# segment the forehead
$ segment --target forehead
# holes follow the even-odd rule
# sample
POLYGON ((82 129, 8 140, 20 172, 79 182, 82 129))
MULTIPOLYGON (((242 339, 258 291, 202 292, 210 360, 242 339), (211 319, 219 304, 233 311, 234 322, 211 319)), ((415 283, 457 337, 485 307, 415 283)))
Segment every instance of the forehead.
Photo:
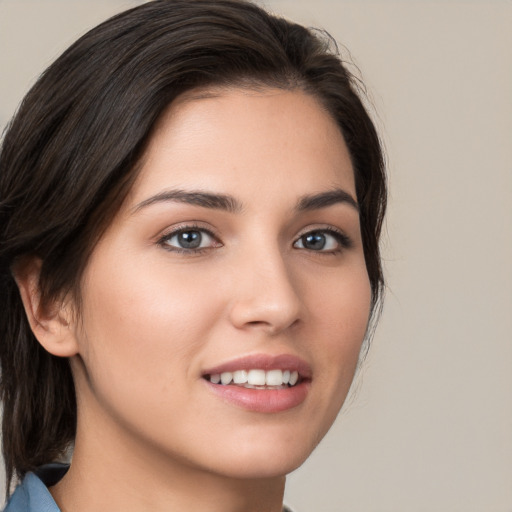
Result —
POLYGON ((134 202, 167 187, 200 188, 236 195, 250 195, 263 187, 296 195, 321 189, 340 187, 355 195, 354 176, 349 154, 339 127, 317 99, 301 91, 264 88, 253 90, 233 88, 192 92, 182 96, 172 104, 160 119, 151 138, 143 160, 142 169, 131 195, 134 202))

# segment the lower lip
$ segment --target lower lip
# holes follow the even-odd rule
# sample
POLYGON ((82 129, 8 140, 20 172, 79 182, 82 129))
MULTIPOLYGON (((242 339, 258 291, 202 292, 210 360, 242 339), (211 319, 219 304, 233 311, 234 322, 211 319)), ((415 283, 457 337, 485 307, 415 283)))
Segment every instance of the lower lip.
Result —
POLYGON ((302 382, 292 387, 281 389, 252 389, 231 385, 214 384, 206 380, 205 382, 212 391, 225 401, 236 406, 249 411, 265 413, 275 413, 285 411, 298 406, 305 400, 309 389, 309 382, 302 382))

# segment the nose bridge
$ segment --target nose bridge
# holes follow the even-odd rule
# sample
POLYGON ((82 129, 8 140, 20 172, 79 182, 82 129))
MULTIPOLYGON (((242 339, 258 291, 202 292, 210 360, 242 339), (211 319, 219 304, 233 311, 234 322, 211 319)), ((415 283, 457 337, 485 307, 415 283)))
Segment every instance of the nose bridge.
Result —
POLYGON ((248 250, 242 250, 238 257, 244 262, 234 266, 234 298, 231 310, 231 320, 236 327, 241 328, 245 326, 260 327, 270 333, 278 333, 295 323, 299 319, 301 310, 301 302, 293 272, 277 241, 273 243, 261 240, 256 249, 252 243, 248 250))

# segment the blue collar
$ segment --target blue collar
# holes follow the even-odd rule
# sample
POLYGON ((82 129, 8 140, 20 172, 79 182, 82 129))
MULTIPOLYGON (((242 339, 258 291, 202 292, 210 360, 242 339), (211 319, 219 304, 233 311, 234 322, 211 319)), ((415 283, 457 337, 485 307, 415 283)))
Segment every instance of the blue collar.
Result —
MULTIPOLYGON (((29 472, 18 486, 9 500, 6 507, 3 512, 61 512, 47 488, 56 484, 65 474, 69 468, 68 464, 53 463, 42 466, 34 472, 29 472)), ((284 505, 283 512, 293 512, 284 505)))
POLYGON ((68 471, 69 465, 53 463, 43 466, 34 472, 29 472, 18 486, 8 502, 4 512, 61 512, 49 491, 48 487, 56 484, 64 475, 68 471))

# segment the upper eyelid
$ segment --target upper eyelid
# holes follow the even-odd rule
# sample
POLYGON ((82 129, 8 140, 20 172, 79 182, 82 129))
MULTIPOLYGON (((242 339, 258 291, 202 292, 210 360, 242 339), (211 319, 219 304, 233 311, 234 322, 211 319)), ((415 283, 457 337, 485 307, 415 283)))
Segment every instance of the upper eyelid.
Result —
POLYGON ((215 232, 211 229, 202 226, 186 223, 165 230, 159 235, 156 238, 156 243, 166 250, 174 252, 181 252, 190 254, 203 252, 207 250, 223 246, 223 243, 215 232), (205 233, 212 238, 216 245, 209 247, 187 248, 182 248, 176 247, 168 243, 169 240, 183 232, 187 232, 188 231, 200 231, 205 233))
POLYGON ((198 256, 213 249, 217 249, 223 246, 223 243, 212 233, 208 229, 204 228, 191 227, 183 226, 183 227, 174 229, 163 234, 156 240, 156 244, 164 250, 170 253, 185 255, 190 257, 194 256, 198 256), (201 231, 207 234, 207 236, 211 238, 213 243, 205 247, 201 247, 189 248, 176 246, 170 243, 169 243, 171 239, 183 232, 187 232, 188 231, 201 231))
MULTIPOLYGON (((294 244, 295 244, 305 236, 312 233, 326 233, 335 238, 336 238, 338 243, 345 249, 349 249, 353 247, 354 243, 351 237, 342 231, 336 228, 331 227, 329 228, 324 228, 310 229, 304 232, 295 239, 294 244)), ((318 251, 320 253, 324 251, 318 251)))
POLYGON ((193 221, 188 223, 187 222, 172 226, 165 229, 155 238, 159 239, 168 238, 177 234, 181 232, 192 231, 202 231, 217 239, 219 238, 218 235, 214 229, 210 227, 207 227, 193 221))
POLYGON ((341 236, 349 240, 353 239, 343 230, 337 227, 330 225, 320 225, 318 226, 310 226, 300 231, 296 238, 297 240, 306 235, 313 232, 330 232, 341 236))
POLYGON ((343 230, 339 228, 329 225, 315 225, 313 226, 309 226, 299 231, 298 237, 304 236, 306 234, 313 232, 317 232, 321 231, 330 232, 328 231, 344 234, 343 230))

